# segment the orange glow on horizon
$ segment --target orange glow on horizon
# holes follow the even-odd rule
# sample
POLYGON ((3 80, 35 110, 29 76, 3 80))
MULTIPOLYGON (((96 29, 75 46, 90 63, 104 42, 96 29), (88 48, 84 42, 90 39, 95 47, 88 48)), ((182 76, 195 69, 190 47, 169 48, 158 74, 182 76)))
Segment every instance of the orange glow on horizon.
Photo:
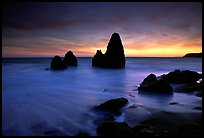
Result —
MULTIPOLYGON (((167 42, 161 44, 159 43, 148 43, 146 46, 145 42, 134 42, 127 44, 124 41, 123 43, 125 55, 127 57, 181 57, 188 53, 198 53, 202 52, 202 42, 193 43, 191 42, 179 42, 171 43, 167 41, 167 42)), ((42 46, 39 50, 38 48, 32 49, 28 49, 25 47, 10 47, 8 46, 2 47, 2 56, 5 57, 52 57, 56 55, 58 55, 62 57, 66 54, 66 52, 70 50, 78 57, 93 57, 95 54, 97 50, 101 50, 103 54, 104 53, 106 52, 107 44, 107 42, 101 41, 99 43, 95 44, 90 44, 88 48, 82 45, 69 48, 69 46, 65 45, 60 45, 56 46, 55 44, 44 45, 44 47, 42 46)), ((131 42, 127 40, 126 40, 126 42, 131 42)))

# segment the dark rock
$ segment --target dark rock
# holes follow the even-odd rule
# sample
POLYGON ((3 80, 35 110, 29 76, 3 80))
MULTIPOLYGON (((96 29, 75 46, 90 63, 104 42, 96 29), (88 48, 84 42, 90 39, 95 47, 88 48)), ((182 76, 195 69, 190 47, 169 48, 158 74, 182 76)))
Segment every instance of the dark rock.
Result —
POLYGON ((102 67, 107 68, 124 68, 125 66, 125 56, 123 46, 121 40, 121 39, 118 33, 113 33, 107 47, 106 53, 104 54, 99 50, 97 50, 97 52, 94 56, 92 60, 92 66, 102 67))
POLYGON ((202 95, 203 92, 201 91, 197 91, 196 90, 195 95, 199 97, 203 97, 203 93, 202 95))
POLYGON ((65 67, 62 60, 60 56, 57 55, 52 59, 51 64, 51 69, 54 70, 60 70, 65 69, 65 67))
POLYGON ((132 129, 134 133, 135 136, 155 136, 153 129, 153 127, 149 125, 144 124, 140 124, 138 125, 133 127, 132 129))
POLYGON ((202 76, 202 75, 194 71, 186 70, 181 71, 179 70, 174 70, 174 71, 169 73, 165 75, 162 75, 161 78, 162 79, 170 83, 194 83, 199 80, 202 76))
POLYGON ((173 102, 169 103, 169 105, 174 105, 179 103, 177 102, 173 102))
POLYGON ((127 123, 123 122, 107 121, 103 122, 100 126, 97 127, 97 131, 98 135, 103 136, 134 136, 133 132, 131 128, 132 127, 129 127, 127 123))
POLYGON ((148 85, 146 84, 152 83, 156 81, 157 81, 156 75, 155 74, 151 74, 147 76, 140 85, 148 85))
POLYGON ((63 63, 66 67, 69 66, 77 66, 77 59, 75 55, 74 55, 72 51, 68 51, 65 55, 64 60, 63 58, 63 63))
POLYGON ((142 82, 138 88, 138 91, 141 92, 152 93, 150 92, 165 94, 171 94, 173 93, 173 89, 171 85, 169 85, 166 81, 162 80, 158 80, 148 83, 142 84, 142 82))
POLYGON ((97 108, 101 110, 103 110, 113 113, 115 115, 121 115, 121 111, 119 111, 119 109, 126 105, 128 102, 129 101, 125 98, 116 98, 118 99, 113 99, 109 100, 104 103, 100 104, 97 108))
POLYGON ((202 53, 189 53, 184 56, 185 57, 202 57, 202 53))
POLYGON ((104 67, 105 65, 105 56, 106 55, 102 54, 101 50, 97 50, 96 54, 95 54, 93 59, 92 60, 92 66, 104 67))
POLYGON ((202 107, 201 106, 197 106, 193 108, 197 110, 202 110, 202 107))
POLYGON ((89 133, 85 132, 80 132, 75 136, 91 136, 89 133))
POLYGON ((202 91, 202 83, 189 83, 191 84, 186 84, 182 86, 177 87, 175 88, 175 92, 185 92, 186 93, 198 91, 202 91))
POLYGON ((144 129, 142 132, 141 136, 156 136, 153 130, 150 130, 144 129))
POLYGON ((143 121, 142 123, 145 124, 154 124, 159 122, 161 120, 157 117, 152 117, 150 118, 149 118, 143 121))
POLYGON ((203 132, 202 128, 203 127, 199 124, 195 122, 187 122, 183 123, 179 126, 177 130, 178 130, 178 135, 181 136, 202 136, 202 130, 203 132))

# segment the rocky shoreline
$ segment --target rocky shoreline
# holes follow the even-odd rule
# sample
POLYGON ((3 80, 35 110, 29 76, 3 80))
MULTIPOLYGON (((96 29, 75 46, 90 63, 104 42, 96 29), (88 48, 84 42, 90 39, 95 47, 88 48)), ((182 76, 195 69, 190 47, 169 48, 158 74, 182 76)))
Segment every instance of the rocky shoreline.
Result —
MULTIPOLYGON (((202 136, 202 114, 202 107, 194 107, 194 111, 195 110, 201 111, 201 112, 192 112, 188 113, 184 112, 177 112, 161 110, 155 109, 157 108, 143 107, 143 108, 151 112, 151 115, 144 120, 133 126, 129 126, 127 122, 120 122, 116 121, 114 117, 122 114, 122 108, 126 106, 126 109, 135 109, 131 106, 127 107, 128 100, 122 97, 121 98, 113 99, 107 101, 97 106, 98 110, 109 112, 109 113, 98 126, 96 130, 97 131, 97 135, 102 136, 202 136)), ((155 75, 151 74, 146 77, 140 85, 138 90, 142 92, 158 93, 162 93, 162 92, 166 93, 165 91, 174 93, 175 92, 183 92, 185 93, 198 91, 201 93, 198 95, 194 95, 201 97, 202 95, 202 91, 201 87, 202 83, 202 74, 192 71, 187 70, 179 71, 181 70, 177 70, 163 75, 157 78, 161 79, 157 79, 155 75), (182 86, 174 88, 170 84, 175 83, 183 84, 182 86)), ((181 104, 178 102, 172 102, 168 104, 171 106, 178 106, 181 104)))

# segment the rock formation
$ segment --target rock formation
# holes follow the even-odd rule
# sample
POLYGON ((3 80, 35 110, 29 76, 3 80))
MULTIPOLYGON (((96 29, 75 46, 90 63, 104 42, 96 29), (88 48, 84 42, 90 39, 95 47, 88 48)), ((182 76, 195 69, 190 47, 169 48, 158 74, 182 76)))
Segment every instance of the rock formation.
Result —
POLYGON ((194 83, 200 79, 201 79, 202 75, 203 74, 200 74, 194 71, 186 70, 174 70, 174 71, 169 73, 165 75, 162 75, 161 78, 166 81, 170 83, 176 83, 178 84, 181 83, 179 84, 184 83, 194 83))
POLYGON ((140 92, 142 92, 153 93, 151 92, 158 93, 167 94, 171 94, 173 93, 173 89, 172 86, 165 81, 163 80, 157 80, 156 76, 153 74, 151 74, 147 76, 143 81, 138 88, 139 93, 140 92))
POLYGON ((138 88, 139 93, 162 93, 170 93, 168 94, 175 92, 194 93, 195 91, 195 95, 200 96, 202 96, 202 74, 200 74, 194 71, 186 70, 175 70, 165 74, 164 74, 159 77, 161 79, 157 79, 156 75, 152 74, 148 75, 143 81, 138 88), (176 87, 172 88, 174 87, 170 86, 174 84, 180 84, 180 86, 176 87))
POLYGON ((71 52, 73 51, 68 51, 65 55, 64 59, 62 60, 60 56, 56 55, 52 60, 51 63, 51 67, 49 67, 53 70, 61 70, 65 69, 69 66, 77 66, 77 60, 76 56, 71 52))
POLYGON ((128 100, 125 98, 116 98, 118 99, 113 99, 109 100, 104 103, 100 104, 97 108, 100 110, 104 110, 112 113, 115 115, 120 115, 122 114, 120 110, 120 109, 128 103, 128 100))
POLYGON ((54 70, 58 70, 65 69, 63 62, 60 56, 57 55, 52 59, 51 64, 51 69, 54 70))
POLYGON ((65 55, 64 60, 63 58, 63 62, 66 67, 69 66, 77 66, 77 59, 75 55, 74 55, 72 51, 68 51, 65 55))
POLYGON ((107 47, 106 53, 104 54, 99 50, 97 50, 96 54, 95 54, 93 59, 92 60, 92 66, 102 67, 107 68, 124 68, 125 66, 125 56, 123 46, 121 40, 121 39, 118 33, 113 33, 107 47))
POLYGON ((114 120, 108 120, 106 121, 105 121, 100 125, 97 127, 97 134, 100 136, 117 136, 115 137, 120 136, 135 136, 133 131, 131 127, 129 126, 128 125, 126 122, 117 122, 114 120))

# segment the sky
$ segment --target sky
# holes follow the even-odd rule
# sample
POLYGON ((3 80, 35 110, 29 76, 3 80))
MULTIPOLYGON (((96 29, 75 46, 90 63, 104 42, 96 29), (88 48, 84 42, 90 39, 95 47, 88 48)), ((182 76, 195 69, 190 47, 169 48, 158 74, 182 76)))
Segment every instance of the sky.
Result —
POLYGON ((26 3, 20 2, 18 3, 2 3, 2 57, 43 57, 59 55, 60 56, 64 56, 67 51, 72 50, 77 57, 93 57, 97 50, 101 49, 104 54, 112 34, 115 32, 119 33, 123 44, 126 57, 177 57, 185 55, 187 53, 202 52, 202 3, 196 2, 30 2, 26 3))

